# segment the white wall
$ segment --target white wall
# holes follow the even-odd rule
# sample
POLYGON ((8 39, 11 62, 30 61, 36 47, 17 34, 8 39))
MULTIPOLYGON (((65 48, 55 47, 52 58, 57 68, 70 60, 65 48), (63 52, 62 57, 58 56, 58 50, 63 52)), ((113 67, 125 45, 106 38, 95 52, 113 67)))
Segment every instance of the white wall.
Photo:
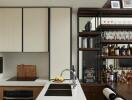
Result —
POLYGON ((3 77, 9 78, 15 76, 16 76, 17 65, 22 64, 27 64, 36 65, 37 72, 37 76, 41 78, 45 78, 48 79, 48 71, 49 73, 48 66, 49 66, 48 59, 48 55, 50 54, 46 53, 1 53, 3 54, 4 66, 3 70, 4 74, 3 72, 3 77))
MULTIPOLYGON (((55 6, 60 7, 71 7, 73 8, 72 15, 72 41, 73 39, 72 44, 72 63, 73 65, 77 65, 77 11, 79 7, 97 7, 101 8, 107 0, 0 0, 0 7, 2 6, 6 7, 10 6, 9 7, 15 6, 19 7, 30 6, 36 6, 51 7, 55 6)), ((18 57, 15 53, 14 57, 14 61, 16 59, 18 59, 19 62, 19 57, 22 61, 22 58, 27 59, 28 61, 27 56, 29 59, 28 55, 26 56, 25 54, 23 55, 20 54, 18 57), (20 57, 21 55, 21 59, 20 57)), ((48 55, 46 55, 46 57, 44 53, 44 57, 43 59, 45 59, 44 61, 45 65, 47 65, 48 59, 48 55)), ((48 74, 46 66, 45 66, 44 72, 43 72, 46 77, 47 77, 48 74)), ((6 57, 12 58, 13 54, 7 54, 6 57)), ((41 57, 39 58, 39 56, 35 55, 40 59, 41 57)), ((9 67, 8 71, 10 69, 9 67)), ((32 56, 31 54, 30 56, 32 56)), ((9 59, 8 61, 10 61, 9 59)), ((12 65, 13 67, 13 64, 12 65)))

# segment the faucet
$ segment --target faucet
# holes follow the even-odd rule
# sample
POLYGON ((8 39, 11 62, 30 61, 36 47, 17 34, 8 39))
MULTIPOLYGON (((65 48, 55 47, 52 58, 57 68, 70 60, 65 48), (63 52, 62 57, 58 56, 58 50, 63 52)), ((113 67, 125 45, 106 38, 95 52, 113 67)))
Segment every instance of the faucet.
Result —
POLYGON ((73 77, 72 75, 73 80, 72 78, 72 84, 70 85, 73 85, 73 90, 75 88, 77 84, 76 83, 76 75, 75 71, 69 69, 65 69, 61 72, 60 76, 62 76, 63 72, 68 71, 72 72, 73 77))

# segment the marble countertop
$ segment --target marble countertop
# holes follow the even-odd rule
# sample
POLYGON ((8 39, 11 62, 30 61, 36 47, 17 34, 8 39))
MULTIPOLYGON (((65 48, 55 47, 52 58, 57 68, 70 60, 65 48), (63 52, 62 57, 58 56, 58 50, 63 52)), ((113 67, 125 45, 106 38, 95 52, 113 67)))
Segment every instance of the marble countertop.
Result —
MULTIPOLYGON (((80 84, 78 80, 76 80, 76 84, 77 84, 75 88, 73 89, 72 87, 72 96, 44 96, 50 84, 52 83, 54 83, 50 81, 45 84, 45 86, 40 93, 36 100, 86 100, 86 98, 80 84)), ((72 81, 71 80, 67 80, 62 83, 60 84, 65 84, 66 83, 71 84, 72 81)))

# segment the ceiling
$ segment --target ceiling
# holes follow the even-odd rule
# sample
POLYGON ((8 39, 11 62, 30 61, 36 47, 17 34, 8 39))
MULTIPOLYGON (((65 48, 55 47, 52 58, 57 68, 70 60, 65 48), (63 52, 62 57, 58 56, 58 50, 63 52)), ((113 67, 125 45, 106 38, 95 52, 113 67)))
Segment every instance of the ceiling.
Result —
POLYGON ((69 6, 74 8, 83 7, 102 7, 107 0, 0 0, 0 6, 69 6))

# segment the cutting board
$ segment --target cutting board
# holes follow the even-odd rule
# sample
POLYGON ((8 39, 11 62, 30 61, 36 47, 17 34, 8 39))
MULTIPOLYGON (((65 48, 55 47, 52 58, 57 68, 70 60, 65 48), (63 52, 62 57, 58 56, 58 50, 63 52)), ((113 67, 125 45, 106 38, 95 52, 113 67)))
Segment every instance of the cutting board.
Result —
POLYGON ((20 64, 22 65, 17 65, 17 78, 36 78, 36 66, 34 65, 28 65, 20 64))

